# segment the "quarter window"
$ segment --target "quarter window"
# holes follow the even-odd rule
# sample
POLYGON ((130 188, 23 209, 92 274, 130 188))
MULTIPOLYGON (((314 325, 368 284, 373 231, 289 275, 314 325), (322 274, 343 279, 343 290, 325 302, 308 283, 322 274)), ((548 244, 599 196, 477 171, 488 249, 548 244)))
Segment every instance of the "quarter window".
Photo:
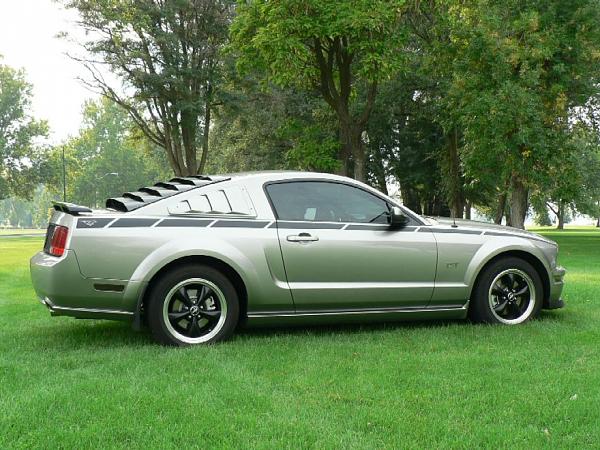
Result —
POLYGON ((303 181, 276 183, 268 185, 266 189, 279 220, 304 221, 314 221, 368 223, 388 223, 389 206, 387 202, 376 196, 362 189, 344 184, 331 182, 303 181))

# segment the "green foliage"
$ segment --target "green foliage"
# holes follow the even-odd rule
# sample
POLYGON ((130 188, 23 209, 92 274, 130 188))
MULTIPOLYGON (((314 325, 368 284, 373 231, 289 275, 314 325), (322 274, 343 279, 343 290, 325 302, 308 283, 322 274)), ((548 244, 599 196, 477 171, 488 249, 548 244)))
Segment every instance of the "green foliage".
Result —
POLYGON ((15 197, 8 198, 0 201, 0 226, 19 228, 46 228, 50 217, 51 209, 51 201, 58 198, 52 195, 44 185, 38 185, 34 190, 31 196, 31 200, 15 197))
POLYGON ((82 59, 91 76, 90 85, 125 108, 147 138, 166 151, 169 163, 176 175, 192 175, 203 169, 208 153, 208 140, 213 104, 218 93, 221 62, 219 53, 227 38, 228 27, 233 10, 233 0, 172 0, 166 1, 62 0, 66 7, 78 10, 81 26, 87 31, 91 31, 83 45, 87 56, 82 59), (97 60, 104 62, 122 81, 125 89, 117 88, 106 81, 97 65, 97 60), (197 158, 197 148, 202 146, 202 154, 197 158))
POLYGON ((118 195, 154 183, 158 179, 170 178, 170 172, 163 152, 147 142, 134 127, 133 123, 123 109, 109 100, 105 99, 98 102, 86 102, 83 113, 83 123, 79 135, 54 149, 49 162, 50 170, 53 175, 51 180, 52 192, 56 195, 62 195, 62 155, 63 149, 65 154, 67 181, 67 200, 79 204, 101 206, 105 198, 118 195))
POLYGON ((314 0, 306 1, 287 0, 283 1, 248 1, 238 6, 238 14, 231 28, 233 40, 240 55, 238 63, 242 69, 259 65, 267 70, 270 80, 282 86, 294 85, 311 88, 320 85, 320 75, 315 54, 316 40, 330 41, 336 45, 346 45, 352 57, 353 73, 356 78, 371 81, 384 80, 402 67, 402 55, 397 50, 402 44, 404 37, 398 26, 398 20, 403 11, 403 2, 387 0, 342 2, 333 0, 318 1, 314 0))
POLYGON ((531 186, 541 183, 549 165, 564 158, 565 141, 568 137, 567 120, 570 108, 583 105, 595 90, 600 77, 597 66, 600 61, 600 19, 597 1, 583 0, 566 3, 560 0, 550 1, 545 0, 527 2, 483 0, 469 3, 463 8, 456 8, 452 13, 453 29, 451 40, 457 51, 457 56, 454 60, 454 79, 450 94, 460 118, 465 136, 465 161, 467 169, 473 173, 498 176, 498 168, 502 168, 504 175, 524 177, 531 186))
MULTIPOLYGON (((366 160, 362 137, 376 97, 378 83, 394 74, 403 66, 405 52, 399 51, 405 36, 400 20, 403 10, 403 2, 386 0, 342 2, 329 0, 323 1, 308 1, 287 0, 283 1, 250 1, 238 7, 238 14, 231 27, 232 44, 238 55, 238 67, 243 72, 257 68, 265 72, 267 80, 283 87, 293 86, 317 91, 335 114, 339 131, 340 148, 337 156, 341 173, 348 174, 352 162, 355 179, 366 180, 365 166, 366 160)), ((309 151, 310 156, 314 156, 314 151, 309 151)))
POLYGON ((39 181, 38 170, 43 151, 40 145, 41 139, 47 136, 47 126, 45 122, 35 120, 31 115, 30 111, 31 105, 32 87, 25 79, 25 73, 0 64, 0 200, 14 195, 30 199, 34 188, 39 181))

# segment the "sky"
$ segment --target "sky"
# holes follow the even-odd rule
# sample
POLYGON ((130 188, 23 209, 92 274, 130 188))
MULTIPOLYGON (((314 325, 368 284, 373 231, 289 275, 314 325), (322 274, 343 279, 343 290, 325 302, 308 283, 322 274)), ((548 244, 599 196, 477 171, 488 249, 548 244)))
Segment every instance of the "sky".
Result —
POLYGON ((77 133, 81 120, 81 110, 85 99, 98 97, 85 88, 76 78, 86 76, 85 70, 80 64, 70 59, 65 53, 77 53, 79 49, 77 44, 56 38, 57 33, 66 31, 77 35, 78 30, 75 24, 77 16, 73 11, 68 11, 52 0, 0 0, 0 53, 3 57, 1 63, 16 68, 23 68, 26 72, 26 78, 33 86, 32 112, 35 118, 48 120, 50 128, 50 143, 56 144, 77 133))

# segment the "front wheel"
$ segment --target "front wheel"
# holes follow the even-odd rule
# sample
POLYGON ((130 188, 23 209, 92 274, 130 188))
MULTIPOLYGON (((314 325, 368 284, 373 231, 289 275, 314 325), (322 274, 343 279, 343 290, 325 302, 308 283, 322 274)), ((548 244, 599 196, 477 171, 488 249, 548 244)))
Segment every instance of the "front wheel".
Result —
POLYGON ((239 310, 239 302, 237 292, 227 277, 211 267, 202 265, 187 265, 175 269, 162 276, 153 287, 149 297, 148 310, 148 322, 154 338, 161 344, 181 346, 199 344, 210 344, 230 337, 234 330, 238 320, 239 310))
POLYGON ((510 257, 501 259, 486 267, 480 276, 474 289, 469 312, 470 317, 474 322, 491 323, 500 323, 510 325, 522 323, 538 315, 542 305, 543 297, 543 289, 540 276, 532 265, 522 259, 510 257))

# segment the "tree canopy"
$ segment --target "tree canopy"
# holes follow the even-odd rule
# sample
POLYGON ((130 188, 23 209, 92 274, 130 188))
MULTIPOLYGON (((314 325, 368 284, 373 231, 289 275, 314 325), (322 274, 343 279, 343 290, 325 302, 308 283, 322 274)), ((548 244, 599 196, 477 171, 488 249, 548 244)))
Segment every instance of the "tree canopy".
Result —
POLYGON ((41 141, 47 134, 47 126, 45 122, 34 119, 31 114, 31 106, 32 86, 26 81, 24 72, 2 64, 0 60, 0 200, 13 195, 29 198, 36 184, 39 180, 38 171, 42 150, 41 141))

